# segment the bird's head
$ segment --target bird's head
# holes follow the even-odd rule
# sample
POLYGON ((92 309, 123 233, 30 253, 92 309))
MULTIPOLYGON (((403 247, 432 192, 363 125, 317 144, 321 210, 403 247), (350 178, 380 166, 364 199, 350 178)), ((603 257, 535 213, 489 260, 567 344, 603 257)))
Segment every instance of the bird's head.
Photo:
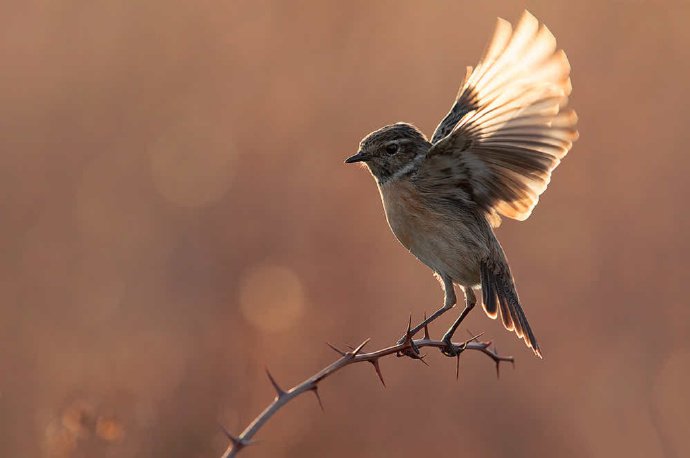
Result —
POLYGON ((403 176, 413 172, 418 163, 416 159, 423 157, 429 149, 431 145, 422 132, 412 125, 404 123, 396 123, 377 130, 366 136, 360 143, 358 153, 346 159, 345 163, 364 162, 379 184, 384 184, 389 180, 403 176))

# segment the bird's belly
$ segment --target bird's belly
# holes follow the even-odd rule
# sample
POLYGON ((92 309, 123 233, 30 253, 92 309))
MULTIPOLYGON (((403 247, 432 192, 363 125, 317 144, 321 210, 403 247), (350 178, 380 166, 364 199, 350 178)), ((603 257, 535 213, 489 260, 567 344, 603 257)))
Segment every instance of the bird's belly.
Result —
POLYGON ((382 186, 381 195, 389 225, 398 240, 417 258, 437 273, 450 276, 454 282, 466 286, 474 286, 480 282, 479 261, 482 255, 481 245, 468 226, 456 215, 448 215, 430 207, 417 197, 417 190, 409 183, 393 183, 382 186))

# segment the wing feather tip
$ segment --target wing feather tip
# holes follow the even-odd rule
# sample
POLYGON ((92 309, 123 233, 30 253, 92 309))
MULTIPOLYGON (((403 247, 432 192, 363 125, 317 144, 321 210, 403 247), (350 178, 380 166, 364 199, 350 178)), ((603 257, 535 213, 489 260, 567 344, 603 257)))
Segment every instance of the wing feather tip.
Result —
MULTIPOLYGON (((493 35, 478 65, 474 69, 469 66, 456 101, 456 105, 471 86, 474 95, 471 99, 476 106, 469 108, 446 134, 475 138, 477 149, 484 142, 489 145, 492 136, 496 137, 494 143, 500 143, 499 138, 504 135, 503 142, 520 140, 510 135, 534 135, 533 145, 525 144, 514 154, 528 154, 528 150, 552 156, 554 160, 544 175, 541 165, 531 172, 527 170, 518 181, 508 178, 491 189, 484 189, 487 195, 477 197, 500 222, 500 215, 522 221, 529 217, 549 183, 553 171, 580 136, 576 128, 578 117, 574 110, 567 108, 568 98, 573 89, 570 77, 571 66, 565 51, 558 49, 555 37, 549 28, 539 20, 526 8, 515 25, 498 16, 493 35), (514 58, 524 59, 524 65, 515 64, 514 58)), ((512 151, 498 151, 492 160, 499 177, 503 176, 499 156, 512 151)), ((434 145, 447 152, 448 145, 439 139, 434 145)), ((487 314, 496 320, 498 314, 487 314)))

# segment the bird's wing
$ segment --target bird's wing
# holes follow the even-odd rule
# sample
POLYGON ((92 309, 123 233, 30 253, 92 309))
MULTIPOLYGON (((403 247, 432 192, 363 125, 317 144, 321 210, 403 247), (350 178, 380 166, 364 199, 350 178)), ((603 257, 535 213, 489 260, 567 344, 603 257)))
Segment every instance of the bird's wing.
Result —
POLYGON ((498 214, 523 221, 529 216, 549 182, 551 173, 570 149, 578 134, 576 129, 577 117, 574 111, 565 108, 571 89, 569 64, 565 52, 556 49, 556 40, 548 29, 526 10, 513 31, 509 22, 499 18, 492 40, 476 68, 470 68, 452 109, 437 128, 432 137, 432 146, 417 172, 417 180, 421 186, 437 191, 451 187, 476 203, 491 215, 498 214))

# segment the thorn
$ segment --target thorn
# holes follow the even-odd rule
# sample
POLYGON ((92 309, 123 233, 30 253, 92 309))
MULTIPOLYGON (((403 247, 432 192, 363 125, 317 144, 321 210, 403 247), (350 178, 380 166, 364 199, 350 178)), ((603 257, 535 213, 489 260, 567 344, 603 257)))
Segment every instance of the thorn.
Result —
POLYGON ((239 450, 247 446, 252 444, 252 442, 247 441, 239 437, 232 435, 223 425, 219 425, 226 436, 231 442, 233 445, 233 449, 239 450))
POLYGON ((412 315, 410 315, 408 323, 408 327, 403 338, 399 341, 398 345, 403 346, 397 351, 396 356, 400 357, 405 356, 410 357, 414 359, 421 359, 419 355, 419 351, 413 339, 413 335, 411 331, 412 315))
POLYGON ((368 361, 373 365, 376 372, 380 380, 384 387, 386 387, 386 385, 383 377, 381 372, 378 358, 376 359, 368 361))
POLYGON ((327 342, 325 343, 333 350, 342 356, 345 356, 345 353, 342 351, 338 349, 338 348, 327 342))
POLYGON ((457 361, 456 364, 456 380, 459 380, 459 370, 460 358, 460 354, 459 352, 456 356, 457 361))
POLYGON ((413 336, 411 332, 412 315, 410 313, 410 315, 408 323, 408 327, 405 333, 404 344, 415 350, 417 350, 416 349, 413 342, 413 336))
POLYGON ((273 387, 277 394, 278 398, 279 398, 285 395, 285 391, 280 387, 271 374, 267 368, 265 369, 266 373, 273 387))
POLYGON ((497 358, 495 362, 496 364, 496 369, 497 379, 500 379, 500 363, 501 361, 499 356, 498 358, 498 351, 496 346, 494 346, 494 353, 496 354, 497 358))
POLYGON ((422 355, 416 358, 417 359, 421 362, 428 367, 430 367, 428 363, 425 360, 426 355, 422 355))
POLYGON ((485 332, 482 332, 478 334, 471 337, 467 342, 470 343, 468 342, 478 341, 479 338, 484 335, 485 332))
POLYGON ((355 356, 364 348, 364 346, 368 344, 368 342, 372 339, 368 338, 366 340, 362 342, 359 346, 352 351, 352 355, 355 356))
POLYGON ((237 437, 233 435, 221 424, 219 425, 223 432, 229 440, 235 444, 241 442, 241 440, 237 437))
MULTIPOLYGON (((426 340, 430 340, 429 330, 428 328, 428 324, 425 323, 424 326, 424 339, 426 340)), ((427 317, 426 312, 424 312, 424 321, 426 321, 427 317)))
POLYGON ((326 411, 325 410, 321 399, 319 394, 317 385, 314 385, 314 387, 310 389, 312 390, 316 397, 322 412, 326 411))

